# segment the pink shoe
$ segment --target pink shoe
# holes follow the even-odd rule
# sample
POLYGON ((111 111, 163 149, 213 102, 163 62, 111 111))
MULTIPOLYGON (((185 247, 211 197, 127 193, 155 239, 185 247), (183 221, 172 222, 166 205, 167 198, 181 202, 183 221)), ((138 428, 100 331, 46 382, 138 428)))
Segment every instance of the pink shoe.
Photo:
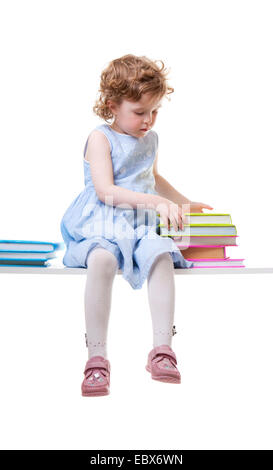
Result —
POLYGON ((148 362, 146 366, 146 370, 151 373, 152 379, 164 382, 180 384, 181 382, 181 376, 176 366, 177 362, 175 354, 169 345, 160 345, 151 350, 148 356, 148 362))
POLYGON ((82 396, 99 396, 108 395, 110 391, 109 389, 110 385, 110 362, 102 356, 94 356, 87 361, 84 372, 85 376, 81 386, 82 396))

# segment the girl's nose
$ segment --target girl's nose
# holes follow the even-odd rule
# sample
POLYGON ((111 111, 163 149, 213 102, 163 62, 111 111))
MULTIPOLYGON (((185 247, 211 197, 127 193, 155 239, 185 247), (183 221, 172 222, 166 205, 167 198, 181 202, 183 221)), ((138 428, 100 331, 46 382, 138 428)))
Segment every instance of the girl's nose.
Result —
POLYGON ((145 117, 145 120, 144 120, 146 124, 150 124, 152 121, 152 114, 150 114, 150 115, 145 117))

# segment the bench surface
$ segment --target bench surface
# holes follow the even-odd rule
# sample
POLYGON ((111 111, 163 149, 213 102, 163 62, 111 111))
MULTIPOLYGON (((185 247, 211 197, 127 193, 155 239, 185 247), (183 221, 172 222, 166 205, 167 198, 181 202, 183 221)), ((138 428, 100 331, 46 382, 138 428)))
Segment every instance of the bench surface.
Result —
MULTIPOLYGON (((70 268, 63 265, 60 261, 58 262, 51 260, 52 265, 47 267, 33 266, 0 266, 0 274, 62 274, 70 275, 81 274, 86 274, 87 268, 70 268)), ((220 274, 268 274, 273 273, 273 267, 249 267, 241 268, 228 267, 224 268, 174 268, 175 275, 202 275, 209 274, 207 275, 220 274)), ((122 270, 118 270, 117 274, 122 274, 122 270)))

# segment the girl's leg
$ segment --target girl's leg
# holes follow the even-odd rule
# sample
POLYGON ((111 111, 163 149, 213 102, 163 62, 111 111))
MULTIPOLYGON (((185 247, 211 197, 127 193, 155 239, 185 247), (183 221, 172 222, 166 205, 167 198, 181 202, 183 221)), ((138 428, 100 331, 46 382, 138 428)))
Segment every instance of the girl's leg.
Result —
POLYGON ((147 280, 148 296, 152 319, 153 331, 153 348, 163 344, 171 346, 172 338, 172 330, 174 318, 175 294, 175 285, 173 263, 172 256, 168 253, 163 253, 156 258, 150 270, 147 280))
POLYGON ((107 343, 106 345, 109 316, 111 307, 112 287, 114 278, 118 268, 118 263, 116 257, 110 252, 103 248, 94 248, 89 254, 87 261, 87 274, 84 300, 85 304, 86 335, 88 350, 88 359, 94 356, 100 355, 107 359, 107 343))

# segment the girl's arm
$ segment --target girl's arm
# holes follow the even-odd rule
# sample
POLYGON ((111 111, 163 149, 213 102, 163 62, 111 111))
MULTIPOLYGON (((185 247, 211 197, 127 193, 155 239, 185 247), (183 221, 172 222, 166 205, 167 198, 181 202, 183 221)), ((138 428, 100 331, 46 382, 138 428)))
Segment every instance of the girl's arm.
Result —
POLYGON ((169 205, 171 203, 167 199, 158 195, 142 193, 127 189, 114 184, 108 186, 98 195, 99 199, 107 205, 114 206, 118 206, 125 209, 136 208, 140 205, 139 209, 151 209, 158 210, 161 204, 165 204, 169 205))
POLYGON ((125 208, 138 208, 136 207, 141 204, 141 208, 158 210, 158 205, 163 204, 167 206, 172 202, 159 195, 137 192, 118 186, 114 184, 113 170, 109 142, 105 135, 100 130, 95 130, 89 135, 88 144, 85 157, 89 162, 92 180, 98 197, 103 203, 112 206, 118 206, 125 208))

